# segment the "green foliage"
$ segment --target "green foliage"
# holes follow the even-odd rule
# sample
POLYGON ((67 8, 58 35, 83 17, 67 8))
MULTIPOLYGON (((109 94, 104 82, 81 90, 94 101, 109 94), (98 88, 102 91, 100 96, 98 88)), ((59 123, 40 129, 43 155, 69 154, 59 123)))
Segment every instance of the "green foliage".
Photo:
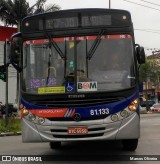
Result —
POLYGON ((0 0, 0 19, 8 25, 15 25, 19 26, 22 19, 27 16, 40 13, 55 11, 60 9, 60 7, 59 6, 55 4, 49 5, 47 6, 46 4, 47 0, 37 0, 37 2, 32 6, 30 6, 28 2, 25 0, 0 0))
POLYGON ((148 76, 150 73, 150 65, 147 59, 144 65, 143 63, 140 68, 139 73, 140 81, 147 81, 148 76))
POLYGON ((160 74, 160 66, 157 64, 155 59, 147 59, 145 64, 141 65, 139 73, 140 80, 141 82, 145 82, 149 80, 151 82, 156 86, 159 84, 160 74))
POLYGON ((0 119, 0 132, 17 132, 21 131, 21 119, 9 118, 7 127, 6 124, 5 119, 0 119))

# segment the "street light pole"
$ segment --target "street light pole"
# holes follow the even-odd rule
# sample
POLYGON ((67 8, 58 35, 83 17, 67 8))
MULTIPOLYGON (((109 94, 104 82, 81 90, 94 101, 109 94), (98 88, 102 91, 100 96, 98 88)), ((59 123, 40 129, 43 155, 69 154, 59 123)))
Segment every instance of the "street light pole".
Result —
POLYGON ((111 1, 109 0, 109 10, 111 7, 111 1))
POLYGON ((5 97, 5 127, 9 126, 8 125, 8 116, 9 112, 8 105, 8 66, 9 60, 8 62, 9 56, 9 41, 7 40, 5 41, 4 50, 4 63, 6 66, 6 86, 5 90, 6 88, 5 97))

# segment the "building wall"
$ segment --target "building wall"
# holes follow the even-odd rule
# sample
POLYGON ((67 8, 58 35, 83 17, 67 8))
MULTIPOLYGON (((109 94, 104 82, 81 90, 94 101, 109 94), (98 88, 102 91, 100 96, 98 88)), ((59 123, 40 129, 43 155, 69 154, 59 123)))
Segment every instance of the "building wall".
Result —
MULTIPOLYGON (((9 72, 8 70, 9 74, 8 73, 9 77, 8 82, 9 80, 8 87, 8 102, 11 103, 15 103, 16 95, 16 70, 11 66, 9 66, 9 72)), ((5 104, 5 100, 6 100, 5 96, 6 86, 6 82, 3 82, 1 79, 0 82, 0 101, 4 104, 5 104)), ((4 42, 0 42, 0 65, 3 65, 4 57, 3 58, 4 54, 4 42)))
POLYGON ((0 41, 6 41, 6 39, 10 40, 10 38, 13 34, 17 32, 17 28, 8 27, 2 26, 0 26, 0 41))
MULTIPOLYGON (((8 27, 0 26, 0 65, 3 65, 4 63, 4 41, 6 41, 6 39, 10 40, 10 38, 13 34, 17 32, 17 28, 8 27)), ((16 70, 11 66, 9 66, 8 79, 8 102, 11 103, 15 103, 16 95, 16 70)), ((0 101, 4 103, 2 104, 5 104, 6 98, 5 96, 6 92, 6 82, 3 82, 1 79, 0 82, 0 101)))

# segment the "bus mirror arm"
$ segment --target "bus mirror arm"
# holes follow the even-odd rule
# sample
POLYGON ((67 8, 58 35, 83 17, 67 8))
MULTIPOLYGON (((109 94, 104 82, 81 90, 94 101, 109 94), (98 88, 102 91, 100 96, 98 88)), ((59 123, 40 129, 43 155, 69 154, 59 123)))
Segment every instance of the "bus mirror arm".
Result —
POLYGON ((141 45, 135 44, 135 46, 136 56, 139 64, 144 64, 145 62, 145 54, 144 47, 139 46, 141 45))
POLYGON ((21 65, 20 67, 21 59, 21 54, 22 56, 21 46, 22 42, 21 33, 18 33, 14 35, 11 37, 11 44, 10 57, 10 61, 14 68, 19 72, 23 71, 22 70, 21 65))
POLYGON ((22 68, 13 62, 11 60, 11 63, 15 69, 19 72, 23 71, 22 70, 22 68))

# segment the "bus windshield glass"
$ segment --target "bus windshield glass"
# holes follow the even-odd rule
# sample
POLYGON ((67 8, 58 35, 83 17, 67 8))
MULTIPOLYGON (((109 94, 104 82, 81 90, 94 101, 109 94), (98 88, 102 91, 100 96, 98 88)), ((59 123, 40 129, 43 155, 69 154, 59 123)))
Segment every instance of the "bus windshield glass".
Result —
POLYGON ((134 54, 132 35, 104 35, 100 36, 100 40, 98 45, 93 48, 97 36, 86 36, 55 38, 50 39, 50 41, 48 39, 30 40, 23 42, 23 82, 22 87, 23 91, 32 94, 56 94, 79 93, 87 93, 104 92, 121 90, 129 88, 135 85, 135 72, 134 61, 133 52, 134 54), (62 59, 62 56, 50 42, 54 42, 64 55, 62 59), (88 52, 92 51, 92 47, 94 50, 91 57, 88 52))

